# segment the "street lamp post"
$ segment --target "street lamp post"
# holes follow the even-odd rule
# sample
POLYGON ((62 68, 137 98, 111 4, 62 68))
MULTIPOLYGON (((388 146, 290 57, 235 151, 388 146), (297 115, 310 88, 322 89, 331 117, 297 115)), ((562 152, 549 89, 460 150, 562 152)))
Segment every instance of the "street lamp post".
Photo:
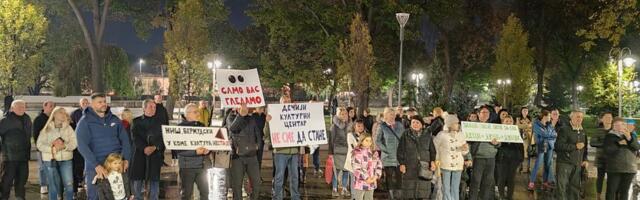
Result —
POLYGON ((579 104, 579 98, 578 98, 580 91, 581 93, 584 89, 585 88, 581 85, 577 85, 579 86, 576 86, 576 97, 573 99, 575 99, 574 103, 574 107, 576 107, 573 109, 577 109, 581 108, 579 106, 580 102, 579 104))
POLYGON ((214 109, 215 111, 215 102, 216 94, 215 90, 216 86, 216 69, 220 67, 222 64, 220 60, 217 59, 212 62, 207 62, 207 67, 212 70, 212 103, 211 101, 212 113, 214 109))
POLYGON ((610 50, 609 55, 611 59, 615 59, 614 58, 613 54, 616 49, 618 54, 614 61, 615 61, 617 65, 618 77, 618 115, 619 117, 623 117, 623 112, 622 108, 623 100, 622 88, 623 84, 622 81, 623 71, 623 64, 625 65, 624 66, 631 67, 636 61, 635 59, 631 57, 631 50, 627 47, 625 47, 620 49, 616 48, 610 50))
POLYGON ((417 73, 413 73, 412 75, 412 79, 416 81, 416 104, 419 100, 419 96, 420 84, 420 80, 424 78, 424 75, 421 73, 415 74, 417 73))
POLYGON ((399 62, 398 89, 398 106, 402 106, 401 100, 402 96, 402 70, 403 50, 404 29, 404 28, 409 18, 410 14, 408 13, 396 13, 396 18, 400 26, 400 51, 399 62))
POLYGON ((139 71, 140 77, 142 74, 141 69, 142 67, 142 63, 143 65, 145 61, 141 58, 139 60, 139 71))
POLYGON ((506 106, 506 95, 507 97, 506 91, 506 87, 511 84, 511 80, 509 79, 503 80, 498 78, 497 83, 501 88, 503 93, 503 100, 502 105, 505 106, 506 106))

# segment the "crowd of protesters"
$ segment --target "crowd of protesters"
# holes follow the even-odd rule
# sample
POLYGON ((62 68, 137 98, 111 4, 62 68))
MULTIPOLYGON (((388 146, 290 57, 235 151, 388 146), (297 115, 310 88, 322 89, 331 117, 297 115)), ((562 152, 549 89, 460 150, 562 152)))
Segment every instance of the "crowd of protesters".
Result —
MULTIPOLYGON (((634 126, 608 112, 599 116, 600 128, 597 133, 587 133, 583 126, 584 112, 572 111, 564 121, 558 109, 542 109, 537 116, 530 115, 528 107, 521 107, 514 116, 500 105, 483 105, 462 118, 441 108, 435 108, 423 118, 415 108, 386 108, 377 117, 368 110, 363 110, 360 116, 353 107, 336 107, 331 115, 328 142, 328 154, 331 161, 331 196, 355 199, 373 199, 374 190, 388 191, 388 199, 514 199, 514 188, 522 187, 532 191, 538 189, 553 192, 557 199, 583 199, 584 193, 588 148, 596 147, 597 199, 628 199, 630 187, 637 171, 638 152, 640 148, 634 126), (510 143, 493 137, 490 141, 474 141, 463 134, 461 121, 510 125, 517 126, 523 143, 510 143), (528 173, 528 184, 515 184, 516 173, 528 173)), ((159 95, 142 103, 143 115, 135 116, 126 108, 119 117, 112 113, 104 94, 93 94, 90 99, 80 99, 79 108, 71 113, 49 101, 44 102, 41 113, 32 121, 26 113, 26 103, 21 100, 13 100, 4 118, 0 120, 1 168, 0 199, 9 199, 12 188, 16 199, 24 199, 33 139, 38 153, 41 193, 48 193, 49 199, 80 199, 77 188, 86 188, 86 199, 160 199, 160 175, 162 166, 177 165, 179 169, 181 199, 192 199, 197 188, 199 199, 209 199, 208 169, 217 166, 226 167, 228 195, 234 199, 260 199, 263 180, 260 173, 264 150, 272 151, 274 172, 270 198, 280 200, 288 193, 290 199, 301 199, 300 188, 305 182, 308 159, 312 153, 313 175, 322 176, 318 146, 273 148, 271 144, 269 123, 272 118, 264 108, 248 108, 245 104, 225 112, 222 126, 228 129, 228 137, 232 139, 231 152, 215 152, 203 147, 192 150, 172 151, 172 164, 165 164, 165 150, 161 126, 170 124, 168 114, 159 95)), ((186 105, 180 126, 211 127, 212 112, 205 102, 186 105)), ((279 103, 293 103, 285 89, 279 103)))

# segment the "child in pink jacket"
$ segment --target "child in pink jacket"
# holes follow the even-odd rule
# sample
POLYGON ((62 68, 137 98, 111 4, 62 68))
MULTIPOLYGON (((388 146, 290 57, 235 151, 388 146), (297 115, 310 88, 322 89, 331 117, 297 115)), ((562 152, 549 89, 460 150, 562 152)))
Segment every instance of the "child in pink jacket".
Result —
POLYGON ((374 149, 372 136, 366 134, 361 136, 360 142, 352 152, 352 163, 354 182, 353 189, 355 190, 354 199, 359 200, 373 200, 373 195, 377 185, 377 180, 381 177, 383 166, 378 154, 374 149))

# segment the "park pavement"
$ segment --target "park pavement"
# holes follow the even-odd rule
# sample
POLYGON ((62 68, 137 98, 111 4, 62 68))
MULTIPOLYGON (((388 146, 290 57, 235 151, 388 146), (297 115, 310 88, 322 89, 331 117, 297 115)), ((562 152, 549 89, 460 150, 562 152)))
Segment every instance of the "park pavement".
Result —
MULTIPOLYGON (((303 199, 349 199, 347 198, 331 198, 331 192, 330 185, 324 183, 324 178, 319 175, 313 175, 312 165, 307 170, 307 179, 306 184, 301 185, 300 191, 303 199)), ((179 199, 179 188, 177 182, 177 167, 164 167, 162 171, 161 182, 161 199, 179 199)), ((519 200, 537 199, 544 200, 554 200, 552 193, 539 190, 535 192, 530 192, 526 190, 526 186, 528 179, 528 174, 518 173, 516 177, 516 187, 514 199, 519 200)), ((263 180, 263 185, 260 199, 271 199, 272 193, 271 189, 272 187, 272 161, 270 152, 265 152, 265 156, 261 172, 263 180)), ((30 171, 27 187, 27 200, 48 199, 46 195, 39 194, 38 175, 38 166, 36 161, 31 161, 29 165, 30 171)), ((590 178, 586 185, 588 189, 586 199, 595 199, 595 189, 594 178, 590 178)), ((388 199, 386 192, 382 191, 376 191, 374 199, 388 199)), ((325 161, 327 154, 326 150, 321 150, 321 160, 325 161)), ((167 154, 167 158, 170 158, 170 154, 167 154)), ((168 159, 166 163, 172 163, 168 159)), ((325 166, 323 161, 321 165, 325 166)))

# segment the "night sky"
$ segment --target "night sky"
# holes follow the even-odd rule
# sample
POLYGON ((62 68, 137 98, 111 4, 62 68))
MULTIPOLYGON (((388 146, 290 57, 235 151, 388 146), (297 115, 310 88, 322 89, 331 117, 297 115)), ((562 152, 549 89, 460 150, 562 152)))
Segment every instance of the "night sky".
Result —
MULTIPOLYGON (((163 41, 163 35, 164 29, 156 29, 151 32, 149 37, 144 40, 137 37, 133 25, 129 22, 109 21, 105 30, 105 37, 104 39, 105 43, 114 45, 123 48, 130 56, 130 60, 136 60, 149 54, 153 49, 161 46, 163 41)), ((225 0, 225 6, 229 9, 230 13, 229 20, 232 26, 237 29, 243 29, 251 23, 251 19, 245 13, 245 12, 251 0, 225 0)), ((86 21, 91 28, 92 21, 90 15, 85 17, 86 21)))

